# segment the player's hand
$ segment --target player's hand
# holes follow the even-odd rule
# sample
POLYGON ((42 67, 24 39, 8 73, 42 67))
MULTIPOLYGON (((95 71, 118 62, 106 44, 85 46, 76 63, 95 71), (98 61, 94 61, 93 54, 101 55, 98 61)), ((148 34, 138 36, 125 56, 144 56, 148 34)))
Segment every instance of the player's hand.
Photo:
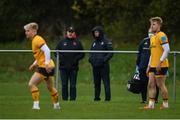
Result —
POLYGON ((46 71, 49 73, 52 71, 53 67, 47 64, 45 66, 46 71))
POLYGON ((36 71, 38 67, 39 66, 35 64, 31 64, 33 65, 30 65, 29 70, 32 71, 36 71))
POLYGON ((149 65, 146 70, 146 74, 148 78, 149 77, 149 73, 150 67, 149 65))
POLYGON ((163 62, 160 61, 157 66, 156 69, 157 72, 161 71, 161 63, 163 62))

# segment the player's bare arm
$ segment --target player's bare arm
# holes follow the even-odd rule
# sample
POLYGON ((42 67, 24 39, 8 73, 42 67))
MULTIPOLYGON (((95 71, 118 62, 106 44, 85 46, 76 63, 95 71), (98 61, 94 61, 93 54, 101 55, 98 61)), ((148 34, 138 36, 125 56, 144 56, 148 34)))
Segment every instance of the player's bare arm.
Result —
POLYGON ((32 71, 36 71, 38 67, 37 62, 38 61, 34 61, 34 63, 30 65, 29 70, 32 71))

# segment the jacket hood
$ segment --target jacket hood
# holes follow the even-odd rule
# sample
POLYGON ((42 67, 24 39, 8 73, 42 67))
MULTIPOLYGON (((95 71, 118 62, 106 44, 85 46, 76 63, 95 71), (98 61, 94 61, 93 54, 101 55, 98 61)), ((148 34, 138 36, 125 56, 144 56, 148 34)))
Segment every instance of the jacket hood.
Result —
POLYGON ((94 39, 98 40, 102 40, 100 39, 104 38, 104 31, 102 26, 97 26, 92 29, 92 34, 94 38, 94 39), (95 37, 94 33, 95 31, 99 31, 100 34, 99 37, 95 37))

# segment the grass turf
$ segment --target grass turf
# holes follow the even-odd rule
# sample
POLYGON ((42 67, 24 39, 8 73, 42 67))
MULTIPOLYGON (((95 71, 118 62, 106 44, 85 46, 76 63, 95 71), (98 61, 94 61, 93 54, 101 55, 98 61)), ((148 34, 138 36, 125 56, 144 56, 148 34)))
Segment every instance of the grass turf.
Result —
MULTIPOLYGON (((40 84, 41 99, 40 104, 41 110, 37 111, 32 110, 32 100, 30 92, 27 85, 32 73, 27 70, 28 66, 32 63, 33 59, 32 53, 1 53, 0 58, 0 119, 17 118, 15 119, 34 118, 42 118, 46 119, 57 118, 92 118, 127 118, 131 119, 136 118, 141 118, 145 119, 154 118, 158 118, 162 119, 169 118, 180 118, 180 114, 179 110, 180 106, 180 94, 179 67, 180 65, 179 56, 177 56, 177 84, 177 90, 177 94, 176 102, 173 101, 172 97, 173 63, 173 57, 172 53, 169 57, 170 61, 170 78, 166 81, 168 86, 169 92, 169 96, 170 108, 166 110, 159 110, 160 101, 156 106, 157 106, 154 110, 150 110, 146 111, 138 108, 144 105, 139 103, 141 102, 140 95, 136 95, 128 92, 126 88, 126 84, 132 75, 134 71, 135 65, 136 55, 115 54, 111 62, 111 79, 112 101, 108 102, 104 102, 104 90, 102 85, 101 102, 94 102, 93 99, 94 94, 93 93, 94 88, 93 87, 91 67, 87 61, 88 54, 80 63, 80 70, 78 75, 77 92, 77 101, 71 102, 69 101, 65 102, 60 100, 62 110, 53 110, 50 95, 46 88, 44 84, 40 84)), ((14 44, 15 48, 18 49, 19 47, 23 49, 27 49, 27 46, 14 44), (24 48, 21 47, 24 46, 24 48)), ((13 48, 5 45, 9 50, 9 48, 14 49, 13 48)), ((161 102, 161 97, 158 98, 161 102)))
MULTIPOLYGON (((159 110, 160 102, 156 104, 156 108, 153 110, 146 110, 138 109, 145 104, 140 104, 140 95, 133 94, 127 91, 125 84, 120 84, 114 83, 111 85, 112 91, 112 101, 108 102, 104 102, 104 90, 102 87, 101 99, 103 99, 99 102, 93 102, 93 85, 85 83, 78 83, 77 88, 78 92, 77 94, 78 96, 76 101, 60 101, 61 106, 61 110, 53 110, 50 96, 44 84, 40 84, 40 91, 41 95, 40 104, 41 109, 38 111, 32 109, 32 101, 31 97, 30 92, 27 86, 27 83, 15 83, 17 82, 9 83, 4 82, 0 84, 0 118, 3 119, 14 118, 18 119, 23 118, 41 118, 45 119, 56 118, 78 118, 76 119, 85 118, 101 118, 105 119, 110 118, 126 118, 130 119, 139 118, 162 118, 160 119, 169 118, 180 118, 180 114, 179 110, 180 106, 180 101, 179 103, 180 95, 177 96, 177 100, 175 103, 172 99, 172 85, 168 85, 170 96, 170 108, 165 110, 159 110)), ((178 93, 180 92, 180 86, 177 87, 178 93)), ((161 101, 161 97, 159 97, 159 101, 161 101)))

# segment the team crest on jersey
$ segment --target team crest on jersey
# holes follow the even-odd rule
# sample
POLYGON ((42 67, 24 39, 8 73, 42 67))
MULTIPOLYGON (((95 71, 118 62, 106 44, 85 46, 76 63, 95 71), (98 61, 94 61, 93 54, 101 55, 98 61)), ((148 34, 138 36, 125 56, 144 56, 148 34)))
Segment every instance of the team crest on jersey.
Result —
POLYGON ((73 45, 76 46, 78 44, 75 42, 73 42, 73 45))
POLYGON ((166 42, 166 36, 162 36, 161 38, 162 42, 166 42))
POLYGON ((67 46, 67 43, 66 42, 62 45, 67 46))
POLYGON ((104 42, 101 42, 101 45, 104 45, 104 42))
POLYGON ((93 48, 96 44, 97 43, 93 43, 93 48))
POLYGON ((144 45, 147 45, 149 43, 145 42, 144 45))

